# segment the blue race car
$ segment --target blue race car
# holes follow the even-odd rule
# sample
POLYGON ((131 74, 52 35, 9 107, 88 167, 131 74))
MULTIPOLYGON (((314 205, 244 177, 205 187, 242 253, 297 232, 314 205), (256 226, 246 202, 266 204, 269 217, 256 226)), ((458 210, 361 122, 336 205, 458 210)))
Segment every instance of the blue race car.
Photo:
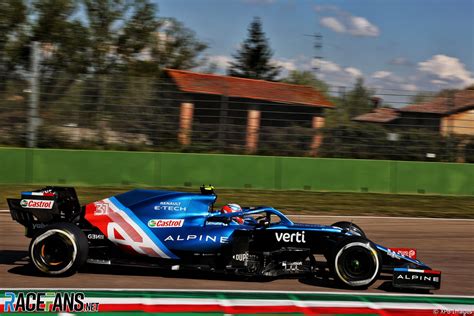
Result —
POLYGON ((329 271, 334 281, 345 287, 354 289, 367 288, 379 278, 381 272, 393 274, 393 286, 401 288, 440 289, 441 272, 433 270, 414 256, 416 250, 398 249, 388 249, 369 240, 361 228, 351 222, 336 222, 332 226, 294 223, 279 211, 271 207, 255 207, 241 208, 235 204, 228 205, 219 210, 213 210, 217 197, 212 186, 203 186, 200 193, 193 193, 138 189, 110 197, 81 207, 74 188, 64 187, 48 187, 30 192, 22 192, 21 199, 8 199, 9 208, 13 219, 25 226, 26 236, 32 238, 29 249, 30 258, 35 268, 41 272, 53 276, 74 274, 84 263, 148 266, 173 270, 196 269, 222 272, 245 276, 262 276, 279 277, 300 275, 313 276, 329 271))

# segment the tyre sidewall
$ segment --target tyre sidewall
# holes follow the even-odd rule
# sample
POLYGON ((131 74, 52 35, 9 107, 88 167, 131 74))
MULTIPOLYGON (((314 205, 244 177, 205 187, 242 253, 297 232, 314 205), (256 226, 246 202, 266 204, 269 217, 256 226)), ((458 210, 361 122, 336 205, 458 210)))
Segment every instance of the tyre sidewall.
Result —
POLYGON ((368 287, 374 283, 379 277, 381 271, 382 263, 382 259, 380 254, 373 243, 366 239, 361 237, 349 237, 342 240, 335 248, 331 256, 330 269, 333 275, 336 282, 341 286, 346 288, 357 289, 363 289, 368 287), (346 280, 342 275, 340 270, 338 266, 338 261, 342 253, 352 247, 362 247, 368 250, 373 253, 374 257, 373 258, 375 262, 375 271, 371 272, 371 277, 363 281, 362 280, 354 281, 346 280))
POLYGON ((57 224, 52 224, 38 231, 31 240, 29 248, 29 254, 32 264, 40 272, 52 276, 68 276, 73 274, 84 264, 87 259, 88 253, 88 242, 86 236, 76 225, 69 223, 55 223, 57 224), (74 248, 72 252, 73 256, 72 260, 66 266, 66 267, 58 271, 50 271, 40 263, 41 258, 35 258, 34 256, 33 247, 38 247, 42 238, 48 237, 48 234, 59 234, 71 241, 71 244, 74 248))

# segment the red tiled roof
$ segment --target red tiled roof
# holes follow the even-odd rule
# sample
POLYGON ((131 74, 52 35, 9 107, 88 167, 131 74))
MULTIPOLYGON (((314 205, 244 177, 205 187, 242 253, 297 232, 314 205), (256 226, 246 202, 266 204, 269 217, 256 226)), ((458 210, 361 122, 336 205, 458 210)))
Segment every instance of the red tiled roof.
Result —
POLYGON ((175 82, 181 91, 196 93, 219 95, 226 95, 230 97, 235 97, 269 101, 287 104, 295 104, 322 107, 331 107, 334 105, 328 100, 318 91, 308 86, 290 84, 260 80, 242 78, 210 74, 205 74, 179 70, 167 69, 166 71, 175 82))
POLYGON ((378 108, 373 111, 372 112, 363 114, 353 118, 354 121, 365 122, 384 123, 388 123, 393 121, 400 117, 398 113, 395 109, 391 108, 378 108))
POLYGON ((429 101, 423 103, 410 105, 403 107, 398 110, 401 112, 406 112, 425 113, 446 115, 465 110, 470 108, 474 108, 474 90, 463 90, 455 92, 452 98, 443 96, 436 97, 429 101))

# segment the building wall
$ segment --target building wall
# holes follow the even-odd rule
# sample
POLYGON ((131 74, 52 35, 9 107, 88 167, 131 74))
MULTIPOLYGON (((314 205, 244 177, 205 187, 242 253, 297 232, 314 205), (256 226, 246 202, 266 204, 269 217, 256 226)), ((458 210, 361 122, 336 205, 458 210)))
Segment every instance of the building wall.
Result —
POLYGON ((473 109, 458 113, 442 118, 441 125, 441 133, 444 135, 454 134, 465 135, 474 135, 474 109, 473 109))
MULTIPOLYGON (((324 113, 322 108, 311 106, 300 106, 274 103, 260 100, 224 97, 215 95, 195 94, 190 93, 183 96, 182 101, 194 103, 194 113, 192 131, 192 142, 200 142, 209 145, 216 141, 216 146, 225 145, 227 149, 237 149, 247 144, 248 111, 260 111, 259 122, 257 137, 256 150, 261 146, 257 143, 262 143, 269 139, 270 143, 266 142, 270 151, 274 146, 278 146, 278 140, 285 143, 298 141, 298 133, 304 132, 300 130, 289 131, 284 128, 304 128, 308 135, 312 133, 313 116, 323 117, 324 113), (274 137, 282 136, 287 137, 282 140, 274 137)), ((311 135, 300 141, 301 150, 309 150, 311 143, 311 135)))
POLYGON ((441 119, 440 115, 433 114, 417 113, 404 113, 402 112, 399 121, 398 119, 398 124, 405 129, 414 129, 421 128, 429 130, 435 132, 440 132, 441 126, 441 119))

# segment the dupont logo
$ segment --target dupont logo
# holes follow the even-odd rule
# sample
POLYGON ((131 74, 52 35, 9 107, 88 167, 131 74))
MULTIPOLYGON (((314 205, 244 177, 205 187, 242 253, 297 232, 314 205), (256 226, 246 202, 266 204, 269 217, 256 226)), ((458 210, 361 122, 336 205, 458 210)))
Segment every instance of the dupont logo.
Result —
POLYGON ((54 202, 53 200, 38 200, 22 199, 20 203, 20 205, 24 208, 47 209, 52 209, 54 202))
POLYGON ((182 227, 185 220, 181 219, 152 219, 148 221, 148 227, 153 228, 161 228, 178 227, 182 227))

